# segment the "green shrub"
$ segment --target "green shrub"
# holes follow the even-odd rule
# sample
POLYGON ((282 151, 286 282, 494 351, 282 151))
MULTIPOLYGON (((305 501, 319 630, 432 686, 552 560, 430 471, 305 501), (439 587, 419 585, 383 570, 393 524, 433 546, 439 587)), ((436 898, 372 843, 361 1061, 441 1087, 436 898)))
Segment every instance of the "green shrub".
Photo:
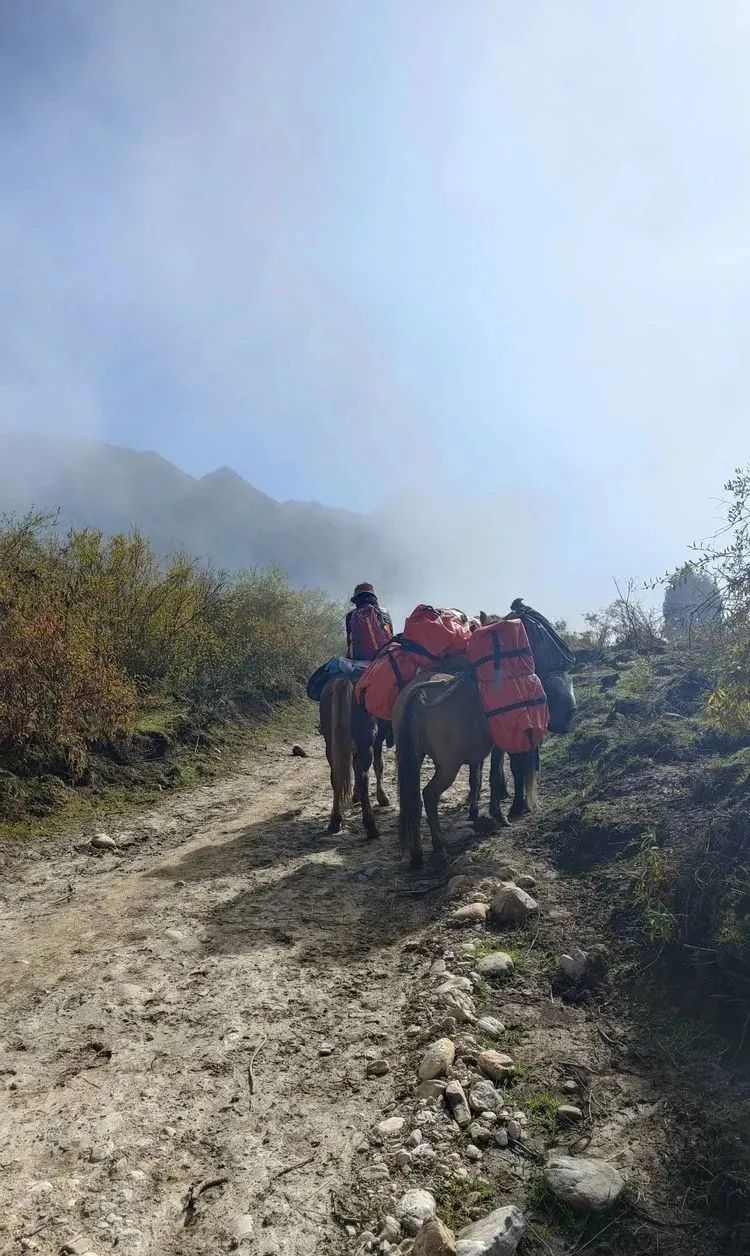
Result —
POLYGON ((342 648, 343 611, 317 592, 292 589, 279 569, 243 573, 234 580, 177 552, 162 563, 138 530, 108 539, 94 529, 77 529, 62 538, 53 530, 53 516, 31 515, 0 522, 0 741, 6 762, 18 765, 20 754, 37 765, 63 762, 74 776, 83 768, 86 748, 135 727, 141 706, 160 698, 175 698, 188 707, 219 711, 232 705, 258 712, 301 693, 304 680, 314 667, 342 648))

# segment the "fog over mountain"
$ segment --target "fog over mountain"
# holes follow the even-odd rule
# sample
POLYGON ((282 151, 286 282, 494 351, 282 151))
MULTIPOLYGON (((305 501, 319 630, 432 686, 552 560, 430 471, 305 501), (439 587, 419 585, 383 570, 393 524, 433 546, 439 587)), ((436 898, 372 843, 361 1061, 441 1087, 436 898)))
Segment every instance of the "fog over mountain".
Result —
POLYGON ((322 588, 335 597, 348 596, 355 582, 365 577, 385 586, 398 598, 415 578, 414 563, 395 555, 386 514, 359 514, 312 502, 276 501, 226 466, 199 477, 191 476, 153 451, 140 452, 95 441, 9 434, 0 437, 0 512, 20 514, 32 509, 60 512, 58 526, 94 526, 109 534, 139 526, 161 555, 180 547, 229 571, 275 563, 284 568, 293 582, 322 588))

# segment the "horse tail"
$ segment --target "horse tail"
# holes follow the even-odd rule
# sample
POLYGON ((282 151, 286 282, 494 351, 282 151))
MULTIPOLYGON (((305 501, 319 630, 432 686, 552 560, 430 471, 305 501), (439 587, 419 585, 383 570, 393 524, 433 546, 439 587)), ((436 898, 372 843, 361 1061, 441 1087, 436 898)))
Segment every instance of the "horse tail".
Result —
POLYGON ((343 678, 334 682, 332 696, 331 719, 331 772, 333 788, 342 809, 349 806, 352 800, 353 781, 352 772, 352 704, 353 686, 349 680, 343 678))
POLYGON ((420 830, 422 807, 421 780, 421 767, 423 756, 416 726, 416 715, 421 706, 421 694, 418 689, 406 695, 396 741, 396 759, 400 807, 399 820, 399 834, 402 854, 409 850, 414 856, 420 850, 420 830))

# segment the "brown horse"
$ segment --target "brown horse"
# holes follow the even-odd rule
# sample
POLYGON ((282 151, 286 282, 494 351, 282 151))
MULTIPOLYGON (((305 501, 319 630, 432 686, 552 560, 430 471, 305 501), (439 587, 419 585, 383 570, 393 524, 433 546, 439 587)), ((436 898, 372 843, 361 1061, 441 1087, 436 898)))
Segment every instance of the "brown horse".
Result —
MULTIPOLYGON (((400 695, 393 714, 400 802, 399 831, 402 853, 409 851, 412 867, 422 863, 421 818, 423 800, 432 839, 434 858, 440 862, 445 860, 445 845, 438 814, 440 796, 453 784, 462 765, 481 765, 493 748, 476 684, 470 675, 451 676, 436 674, 428 678, 414 680, 400 695), (421 793, 421 766, 426 755, 432 759, 436 770, 421 793)), ((536 791, 537 756, 534 750, 512 757, 514 778, 523 791, 529 806, 533 805, 536 791)))
MULTIPOLYGON (((491 788, 490 814, 499 824, 508 825, 499 808, 505 785, 501 752, 493 747, 477 687, 471 673, 455 676, 437 674, 427 678, 416 678, 400 695, 393 712, 400 805, 399 830, 402 853, 410 852, 412 866, 422 863, 421 826, 422 800, 427 814, 435 858, 440 862, 445 856, 445 845, 439 821, 438 806, 442 794, 453 784, 461 767, 468 764, 471 770, 473 805, 477 805, 482 763, 494 749, 490 778, 491 788), (421 793, 421 765, 427 755, 432 759, 436 771, 421 793)), ((514 818, 533 808, 536 798, 539 751, 535 749, 509 756, 516 790, 509 817, 514 818)), ((566 686, 550 686, 547 692, 551 726, 558 727, 571 719, 571 694, 566 686)))
POLYGON ((388 733, 387 725, 370 717, 364 708, 354 700, 354 682, 347 676, 337 676, 326 682, 320 697, 320 728, 324 737, 333 793, 333 803, 328 830, 332 835, 342 831, 344 814, 349 805, 358 801, 361 805, 363 824, 368 838, 379 837, 369 793, 369 772, 374 762, 377 800, 381 807, 390 806, 389 799, 383 788, 383 745, 388 733))

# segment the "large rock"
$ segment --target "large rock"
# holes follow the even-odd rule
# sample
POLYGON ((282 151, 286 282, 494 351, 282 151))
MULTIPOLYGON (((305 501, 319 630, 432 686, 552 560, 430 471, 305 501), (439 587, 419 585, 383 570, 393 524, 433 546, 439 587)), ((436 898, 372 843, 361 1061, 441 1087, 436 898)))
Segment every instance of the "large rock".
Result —
POLYGON ((482 977, 492 979, 501 979, 507 977, 513 972, 514 964, 512 957, 503 951, 487 953, 476 963, 476 970, 482 977))
POLYGON ((469 926, 484 922, 488 912, 488 904, 481 902, 474 902, 456 909, 449 918, 448 924, 458 927, 469 926))
POLYGON ((412 1256, 456 1256, 456 1245, 454 1233, 437 1217, 433 1217, 422 1226, 417 1235, 412 1252, 412 1256))
POLYGON ((498 1209, 460 1232, 456 1248, 457 1256, 513 1256, 523 1235, 525 1228, 524 1216, 516 1206, 507 1206, 498 1209))
POLYGON ((455 1121, 461 1128, 465 1128, 471 1123, 472 1117, 463 1088, 458 1080, 451 1080, 445 1088, 445 1101, 455 1121))
POLYGON ((436 1211, 436 1202, 434 1197, 430 1192, 423 1189, 413 1189, 406 1192, 397 1203, 396 1214, 407 1234, 416 1235, 423 1224, 434 1216, 436 1211))
POLYGON ((448 1037, 439 1039, 428 1047, 420 1065, 418 1075, 420 1082, 434 1079, 445 1075, 454 1062, 455 1056, 455 1050, 453 1042, 448 1037))
POLYGON ((549 1161, 544 1171, 545 1179, 550 1190, 558 1200, 579 1211, 602 1212, 612 1206, 623 1190, 625 1182, 616 1168, 604 1160, 582 1157, 556 1156, 549 1161))
POLYGON ((506 1054, 492 1050, 486 1050, 480 1053, 477 1063, 480 1071, 494 1082, 502 1081, 514 1072, 514 1063, 512 1057, 506 1054))
POLYGON ((538 912, 538 904, 529 894, 514 883, 508 883, 503 885, 493 899, 490 908, 490 913, 494 923, 500 925, 521 924, 538 912))

